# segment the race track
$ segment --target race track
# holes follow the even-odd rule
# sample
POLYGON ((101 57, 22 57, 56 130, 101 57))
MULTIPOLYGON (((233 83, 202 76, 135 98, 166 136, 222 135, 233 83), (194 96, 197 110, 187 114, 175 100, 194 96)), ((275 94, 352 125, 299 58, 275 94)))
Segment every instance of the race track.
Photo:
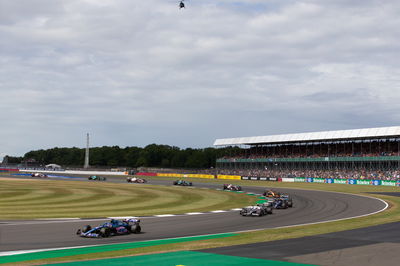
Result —
MULTIPOLYGON (((112 237, 108 238, 90 239, 78 237, 75 233, 77 229, 87 224, 96 225, 105 221, 100 219, 86 220, 40 221, 0 221, 0 252, 9 251, 55 248, 127 242, 208 234, 243 231, 248 230, 279 227, 327 221, 365 215, 379 211, 386 207, 386 203, 378 199, 340 193, 291 189, 278 189, 292 195, 295 207, 284 210, 274 210, 274 214, 261 217, 241 217, 237 211, 192 215, 183 215, 168 217, 141 217, 143 233, 112 237)), ((263 193, 266 187, 242 187, 245 192, 263 193)), ((151 181, 147 184, 170 185, 173 181, 151 181)), ((215 188, 221 188, 220 184, 199 184, 200 187, 215 188)), ((140 184, 130 184, 126 183, 122 185, 140 186, 140 184)))

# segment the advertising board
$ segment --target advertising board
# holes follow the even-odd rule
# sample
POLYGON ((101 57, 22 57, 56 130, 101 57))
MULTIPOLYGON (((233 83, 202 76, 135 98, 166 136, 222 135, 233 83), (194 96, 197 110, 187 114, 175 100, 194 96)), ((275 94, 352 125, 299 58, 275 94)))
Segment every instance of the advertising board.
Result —
POLYGON ((282 182, 295 182, 295 178, 282 178, 282 182))
POLYGON ((348 180, 346 179, 333 179, 334 182, 332 183, 339 184, 347 184, 348 182, 348 180))
POLYGON ((220 179, 231 179, 240 180, 241 178, 241 176, 233 175, 218 175, 217 178, 220 179))
POLYGON ((349 179, 348 182, 348 184, 354 185, 357 184, 357 180, 353 179, 349 179))
POLYGON ((396 181, 388 181, 382 180, 381 183, 381 185, 386 186, 396 186, 396 181))
POLYGON ((381 185, 381 180, 372 180, 372 185, 381 185))
POLYGON ((361 185, 368 185, 372 184, 372 181, 370 180, 356 180, 356 184, 361 185))

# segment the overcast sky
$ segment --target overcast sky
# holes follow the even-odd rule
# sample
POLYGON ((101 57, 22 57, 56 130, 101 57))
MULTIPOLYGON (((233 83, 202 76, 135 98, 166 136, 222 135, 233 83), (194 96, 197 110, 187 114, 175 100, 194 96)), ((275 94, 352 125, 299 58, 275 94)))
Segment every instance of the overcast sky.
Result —
POLYGON ((1 114, 0 155, 23 156, 27 151, 57 147, 85 147, 87 131, 91 136, 91 146, 144 146, 153 143, 195 148, 210 147, 217 138, 258 136, 264 135, 400 125, 400 0, 186 0, 186 9, 179 10, 177 0, 0 0, 0 110, 1 114))

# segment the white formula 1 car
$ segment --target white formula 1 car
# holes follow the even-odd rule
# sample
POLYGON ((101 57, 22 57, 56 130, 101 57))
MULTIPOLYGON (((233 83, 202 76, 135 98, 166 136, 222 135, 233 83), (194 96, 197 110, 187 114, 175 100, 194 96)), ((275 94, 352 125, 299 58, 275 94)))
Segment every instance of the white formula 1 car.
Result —
POLYGON ((46 174, 40 173, 32 173, 31 176, 32 177, 47 178, 48 176, 46 174))
POLYGON ((127 180, 127 182, 132 183, 145 183, 148 182, 144 179, 135 177, 128 177, 127 180))

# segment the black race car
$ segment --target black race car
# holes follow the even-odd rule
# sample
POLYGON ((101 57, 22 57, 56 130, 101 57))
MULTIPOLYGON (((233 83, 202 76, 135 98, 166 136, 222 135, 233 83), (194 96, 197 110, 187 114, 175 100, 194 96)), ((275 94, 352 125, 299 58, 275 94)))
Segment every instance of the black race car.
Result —
POLYGON ((191 186, 193 185, 192 182, 190 182, 183 180, 177 180, 173 182, 173 185, 186 186, 191 186))
POLYGON ((77 230, 76 234, 82 237, 94 238, 107 237, 117 235, 121 235, 133 233, 137 234, 141 232, 140 220, 137 218, 129 218, 131 219, 117 220, 113 219, 109 222, 107 222, 99 226, 93 228, 89 225, 84 226, 82 229, 77 230))
POLYGON ((93 176, 89 176, 88 179, 89 180, 90 180, 105 181, 106 179, 106 177, 96 176, 98 175, 91 175, 93 176))
POLYGON ((224 184, 223 187, 224 190, 236 191, 240 191, 242 190, 241 186, 230 184, 224 184))
POLYGON ((293 207, 293 200, 289 195, 285 194, 281 194, 280 200, 281 199, 285 201, 286 201, 287 205, 289 208, 293 207))

